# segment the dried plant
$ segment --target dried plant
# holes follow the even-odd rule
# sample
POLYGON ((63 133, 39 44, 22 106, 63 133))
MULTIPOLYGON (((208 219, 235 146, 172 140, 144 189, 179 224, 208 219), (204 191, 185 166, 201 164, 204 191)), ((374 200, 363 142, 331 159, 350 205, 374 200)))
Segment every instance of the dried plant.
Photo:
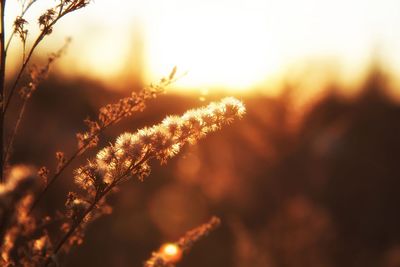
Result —
MULTIPOLYGON (((58 0, 55 6, 49 9, 38 18, 39 33, 26 54, 26 48, 29 32, 24 26, 28 23, 24 18, 25 14, 37 0, 22 1, 22 13, 14 20, 14 29, 6 46, 5 43, 5 28, 4 24, 5 16, 5 5, 6 1, 2 0, 0 8, 1 12, 0 18, 1 22, 0 49, 1 53, 0 66, 0 99, 1 109, 0 124, 3 128, 0 132, 0 146, 4 147, 4 131, 3 127, 6 114, 14 94, 17 89, 20 82, 37 47, 44 39, 47 35, 51 34, 55 25, 60 19, 66 15, 82 8, 89 4, 89 0, 58 0), (15 79, 10 88, 6 91, 5 84, 6 56, 12 39, 16 34, 21 38, 23 48, 22 57, 22 62, 15 79)), ((50 65, 60 54, 57 53, 50 56, 46 67, 39 69, 34 68, 31 72, 31 81, 28 86, 22 87, 21 91, 21 97, 26 100, 30 97, 31 93, 35 90, 38 84, 44 77, 50 65)), ((3 181, 3 174, 8 154, 11 148, 11 145, 6 148, 6 154, 0 153, 0 182, 3 181)), ((20 115, 16 121, 10 142, 12 144, 16 132, 25 109, 25 104, 21 105, 19 113, 20 115)))
POLYGON ((49 72, 50 68, 54 61, 60 58, 65 51, 71 39, 67 39, 66 43, 60 50, 55 53, 53 53, 48 57, 47 62, 43 67, 39 67, 34 64, 29 72, 30 81, 27 85, 22 87, 19 91, 20 96, 22 100, 22 104, 19 110, 19 113, 15 125, 5 149, 4 156, 4 162, 8 162, 15 138, 20 126, 23 117, 25 112, 27 103, 42 81, 45 80, 49 72))
MULTIPOLYGON (((38 18, 38 22, 40 31, 29 51, 25 57, 25 52, 23 54, 23 61, 15 80, 8 93, 8 96, 3 95, 4 102, 3 105, 3 116, 5 115, 8 108, 11 100, 23 74, 34 52, 38 46, 43 40, 46 36, 51 34, 55 25, 60 19, 68 14, 78 10, 84 7, 89 4, 90 0, 58 0, 56 5, 54 7, 50 8, 38 18)), ((28 31, 24 27, 26 22, 23 16, 18 16, 15 21, 14 26, 14 33, 16 33, 20 36, 23 43, 24 51, 25 51, 26 41, 28 35, 28 31)), ((31 0, 32 4, 28 3, 28 8, 36 1, 32 1, 31 0)), ((2 15, 4 18, 4 7, 2 7, 2 15)), ((1 66, 5 68, 5 63, 1 66)), ((6 52, 4 49, 4 54, 4 58, 6 52)), ((2 30, 2 34, 6 31, 2 30)), ((4 6, 6 1, 1 1, 4 2, 4 6)), ((7 93, 4 90, 3 93, 7 93)), ((4 43, 4 40, 1 41, 4 43)))
MULTIPOLYGON (((84 121, 88 128, 85 132, 77 133, 78 148, 67 159, 63 152, 57 152, 56 157, 58 164, 54 173, 50 179, 48 170, 45 179, 45 187, 39 195, 31 207, 31 211, 36 207, 39 202, 66 168, 79 156, 85 152, 90 148, 97 146, 99 139, 99 135, 107 129, 120 121, 124 118, 131 116, 136 112, 144 111, 145 104, 148 99, 154 98, 158 95, 164 92, 165 88, 175 81, 175 77, 176 67, 174 67, 168 78, 162 78, 157 84, 151 84, 138 93, 132 92, 130 96, 121 99, 116 103, 106 105, 99 110, 98 118, 96 120, 86 119, 84 121)), ((42 167, 47 170, 47 167, 42 167)))
MULTIPOLYGON (((245 107, 239 100, 229 97, 202 108, 187 111, 181 116, 168 116, 159 124, 141 129, 135 132, 121 134, 115 142, 98 151, 95 157, 73 172, 73 179, 80 190, 68 192, 64 210, 53 215, 37 217, 35 210, 43 197, 65 170, 78 158, 91 148, 97 147, 101 134, 110 127, 144 109, 147 101, 164 92, 165 88, 176 80, 176 66, 167 77, 114 103, 108 104, 100 109, 95 119, 85 119, 86 130, 77 134, 77 148, 70 156, 61 151, 55 153, 57 164, 52 172, 50 167, 44 166, 38 169, 25 165, 9 166, 9 160, 13 150, 14 142, 26 111, 28 101, 48 74, 51 66, 65 51, 69 41, 56 53, 50 54, 45 65, 40 67, 29 63, 36 49, 46 36, 52 33, 57 22, 66 15, 82 8, 89 4, 90 0, 57 0, 55 6, 46 10, 38 19, 39 34, 34 39, 32 46, 28 47, 29 32, 25 15, 36 0, 21 1, 22 8, 13 25, 13 29, 6 44, 4 22, 5 0, 1 0, 1 47, 0 98, 1 102, 0 131, 0 199, 0 266, 38 266, 59 265, 59 255, 68 253, 72 246, 82 244, 84 237, 84 230, 88 224, 103 215, 111 213, 112 209, 106 202, 106 197, 126 181, 137 178, 142 181, 150 174, 152 161, 157 159, 162 165, 179 153, 185 144, 194 144, 200 139, 239 118, 245 113, 245 107), (14 80, 9 88, 5 87, 6 54, 14 37, 19 37, 22 43, 22 62, 14 80), (4 129, 6 115, 16 90, 21 97, 16 119, 11 130, 4 129), (58 233, 50 233, 54 226, 60 229, 58 233), (4 142, 4 133, 8 135, 7 142, 4 142), (25 74, 28 82, 22 83, 25 74)), ((182 238, 173 244, 179 253, 186 253, 196 241, 205 236, 219 225, 220 220, 214 216, 209 222, 189 232, 182 238)), ((145 266, 172 266, 179 260, 166 257, 167 249, 155 253, 145 266)))
POLYGON ((87 222, 97 218, 104 213, 108 213, 110 209, 104 202, 104 197, 121 184, 136 176, 141 181, 150 174, 150 159, 158 159, 163 165, 170 158, 176 155, 185 143, 194 143, 208 133, 216 130, 225 124, 230 124, 235 118, 239 118, 245 113, 245 108, 241 102, 233 98, 226 98, 219 102, 210 104, 204 108, 189 111, 180 117, 176 116, 168 116, 162 123, 149 128, 141 129, 135 133, 125 133, 119 136, 115 143, 100 150, 97 154, 95 160, 90 161, 85 165, 75 170, 75 183, 83 190, 83 194, 72 192, 68 195, 66 203, 69 220, 64 225, 68 230, 55 247, 54 251, 55 255, 62 248, 69 250, 68 245, 72 245, 82 237, 82 231, 87 222), (75 241, 67 243, 70 239, 75 241))

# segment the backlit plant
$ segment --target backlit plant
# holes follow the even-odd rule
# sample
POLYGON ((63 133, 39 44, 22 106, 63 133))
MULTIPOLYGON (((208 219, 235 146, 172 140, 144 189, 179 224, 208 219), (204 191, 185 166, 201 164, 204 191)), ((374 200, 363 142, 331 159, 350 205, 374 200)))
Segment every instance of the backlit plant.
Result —
MULTIPOLYGON (((36 168, 27 164, 10 166, 9 160, 13 150, 13 144, 23 119, 29 100, 47 76, 53 62, 62 56, 69 41, 58 51, 49 56, 46 64, 42 67, 30 64, 35 50, 55 29, 57 22, 67 15, 88 5, 90 0, 57 0, 55 6, 43 12, 37 20, 39 32, 29 47, 28 41, 31 37, 28 29, 25 15, 37 0, 21 1, 22 11, 15 19, 12 31, 5 40, 5 0, 1 0, 1 48, 0 97, 1 101, 0 132, 0 217, 0 262, 2 266, 43 266, 59 264, 59 253, 67 253, 73 245, 78 245, 83 242, 85 227, 95 219, 112 211, 111 207, 106 203, 106 196, 110 194, 123 183, 134 178, 142 180, 150 175, 152 160, 158 160, 162 165, 179 153, 185 144, 194 144, 200 139, 243 116, 245 109, 243 104, 238 100, 230 97, 212 103, 205 107, 188 111, 181 116, 168 116, 159 124, 134 131, 121 134, 115 142, 99 150, 94 158, 88 159, 86 164, 74 170, 70 176, 81 190, 67 193, 64 212, 37 218, 35 211, 42 198, 64 171, 78 158, 85 157, 85 152, 98 146, 100 134, 125 118, 132 116, 145 108, 146 101, 163 93, 165 88, 175 80, 176 68, 165 78, 113 103, 100 108, 96 120, 86 119, 87 131, 77 133, 77 149, 70 156, 60 151, 56 153, 57 165, 52 172, 49 167, 36 168), (5 87, 6 56, 13 39, 19 38, 22 44, 22 63, 9 87, 5 87), (9 119, 10 105, 18 105, 16 109, 18 113, 11 129, 5 129, 5 122, 9 119), (61 227, 56 239, 50 233, 50 227, 56 221, 61 227), (17 91, 22 101, 14 101, 17 91)), ((181 239, 174 243, 166 244, 145 263, 145 267, 173 266, 180 260, 182 253, 186 253, 196 241, 206 235, 220 224, 220 220, 214 216, 209 222, 189 232, 181 239)))

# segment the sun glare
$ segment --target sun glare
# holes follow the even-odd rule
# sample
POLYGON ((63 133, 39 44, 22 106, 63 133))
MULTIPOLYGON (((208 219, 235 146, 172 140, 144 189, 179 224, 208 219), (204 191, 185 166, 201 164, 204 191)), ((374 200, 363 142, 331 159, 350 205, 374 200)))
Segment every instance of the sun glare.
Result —
POLYGON ((164 260, 170 263, 175 263, 179 261, 182 257, 182 251, 176 244, 170 243, 165 243, 160 249, 160 254, 163 256, 164 260))
POLYGON ((219 3, 210 3, 173 1, 168 3, 163 3, 157 18, 159 23, 155 24, 147 23, 150 41, 148 47, 149 53, 149 68, 156 73, 162 73, 164 68, 172 63, 189 72, 188 78, 179 85, 189 87, 228 87, 232 89, 245 89, 264 79, 265 72, 273 71, 278 62, 268 50, 268 36, 260 35, 266 24, 265 17, 259 12, 264 9, 249 5, 239 5, 223 1, 219 3), (181 8, 174 10, 176 6, 181 8))
MULTIPOLYGON (((130 79, 141 78, 146 83, 157 80, 168 73, 175 64, 181 72, 189 73, 176 84, 178 88, 192 88, 200 90, 213 90, 217 88, 224 88, 230 90, 247 90, 275 79, 289 75, 294 66, 306 66, 315 59, 331 63, 336 61, 338 75, 345 81, 357 79, 363 74, 367 65, 371 60, 371 53, 377 48, 388 66, 395 70, 400 70, 400 32, 394 28, 400 21, 398 14, 400 3, 395 0, 348 1, 308 0, 297 1, 247 0, 215 0, 211 1, 177 0, 164 1, 156 0, 143 1, 133 0, 96 0, 91 5, 60 24, 50 42, 55 51, 66 36, 72 36, 75 40, 71 46, 70 52, 61 63, 61 70, 69 75, 89 75, 115 86, 130 79)), ((9 14, 18 14, 18 2, 7 1, 7 4, 16 11, 9 14)), ((42 6, 51 5, 54 1, 45 0, 39 1, 42 6)), ((11 27, 13 15, 9 15, 8 27, 11 27)), ((29 16, 38 17, 34 9, 29 16)))

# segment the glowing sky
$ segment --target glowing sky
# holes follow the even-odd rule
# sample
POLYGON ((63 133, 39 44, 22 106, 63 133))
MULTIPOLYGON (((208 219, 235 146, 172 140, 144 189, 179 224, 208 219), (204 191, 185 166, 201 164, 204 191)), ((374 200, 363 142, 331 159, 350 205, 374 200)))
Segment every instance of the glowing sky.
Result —
MULTIPOLYGON (((90 75, 111 84, 118 80, 124 82, 141 73, 147 83, 168 73, 175 64, 182 71, 188 71, 188 75, 179 81, 179 87, 213 88, 219 86, 235 89, 243 89, 261 84, 293 70, 294 66, 305 65, 309 62, 329 61, 344 79, 359 75, 370 61, 374 52, 378 52, 383 58, 386 65, 400 72, 400 0, 394 0, 290 0, 111 0, 95 0, 90 6, 70 16, 57 26, 54 34, 49 41, 55 49, 60 46, 65 36, 72 36, 74 40, 68 54, 62 61, 60 68, 65 75, 90 75)), ((8 0, 9 14, 15 13, 19 5, 8 0)), ((51 0, 38 0, 39 4, 38 9, 55 2, 51 0)), ((37 11, 31 10, 31 18, 37 18, 37 11)))

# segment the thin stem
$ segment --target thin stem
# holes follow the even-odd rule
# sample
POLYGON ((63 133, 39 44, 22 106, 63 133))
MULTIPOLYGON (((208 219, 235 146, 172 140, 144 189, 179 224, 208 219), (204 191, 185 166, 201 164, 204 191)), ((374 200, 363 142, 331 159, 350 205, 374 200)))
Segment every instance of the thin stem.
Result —
POLYGON ((82 147, 76 151, 75 152, 66 162, 54 175, 49 181, 43 190, 38 196, 32 205, 28 213, 29 215, 33 211, 46 193, 49 189, 54 183, 62 173, 73 161, 84 149, 83 148, 85 147, 82 147))
POLYGON ((57 17, 48 25, 44 28, 43 29, 35 41, 30 50, 24 62, 21 67, 13 84, 13 85, 10 90, 9 95, 6 100, 3 112, 3 117, 5 117, 6 112, 19 82, 35 50, 40 43, 48 33, 49 31, 57 22, 60 19, 70 11, 68 10, 67 10, 57 17))
POLYGON ((4 163, 3 157, 4 145, 3 141, 4 129, 4 102, 5 80, 6 57, 5 45, 4 43, 5 41, 5 28, 4 24, 5 20, 5 8, 6 0, 1 0, 0 9, 1 14, 0 15, 1 32, 0 35, 0 54, 1 52, 0 61, 0 105, 1 109, 0 120, 0 147, 1 151, 0 156, 0 183, 4 182, 3 181, 3 177, 4 163))
MULTIPOLYGON (((121 114, 121 115, 100 128, 100 130, 91 136, 87 141, 86 145, 78 149, 54 175, 51 179, 49 179, 50 182, 46 185, 43 191, 39 194, 37 198, 32 205, 28 214, 30 214, 36 207, 45 194, 58 178, 65 169, 72 163, 74 159, 82 153, 83 153, 87 150, 90 143, 93 139, 97 137, 102 133, 109 127, 113 125, 118 122, 126 116, 125 114, 121 114)), ((163 85, 165 87, 174 82, 178 79, 176 78, 172 78, 165 82, 163 85)), ((143 101, 150 97, 145 95, 144 97, 143 95, 143 101)))
POLYGON ((23 40, 23 50, 22 59, 22 63, 24 63, 26 55, 26 40, 23 40))
MULTIPOLYGON (((25 8, 24 7, 21 13, 20 17, 23 18, 23 17, 28 10, 36 1, 36 0, 32 1, 31 0, 25 8)), ((5 52, 7 53, 11 42, 15 34, 15 31, 14 31, 11 33, 6 45, 5 52)))
MULTIPOLYGON (((86 216, 94 209, 101 199, 107 195, 123 178, 129 175, 129 173, 151 158, 150 155, 149 151, 147 151, 141 160, 135 164, 131 166, 122 174, 113 181, 106 189, 96 196, 94 200, 91 204, 85 211, 71 227, 69 230, 62 238, 58 243, 55 248, 53 254, 56 255, 62 247, 65 244, 75 231, 81 224, 86 216)), ((45 264, 45 266, 49 265, 51 261, 51 258, 48 258, 45 264)))
POLYGON ((49 182, 38 196, 31 207, 28 214, 30 214, 36 207, 46 193, 49 189, 60 176, 65 169, 80 155, 87 150, 89 145, 92 140, 102 133, 110 126, 117 122, 120 118, 117 118, 106 125, 100 129, 97 133, 93 135, 88 139, 86 144, 78 149, 73 154, 65 163, 54 175, 49 181, 49 182))
POLYGON ((3 117, 5 117, 5 114, 15 91, 18 84, 22 76, 22 75, 26 68, 34 51, 39 44, 42 39, 43 39, 45 35, 44 31, 43 30, 36 40, 29 52, 28 55, 24 61, 11 88, 8 96, 5 102, 5 105, 3 111, 3 117))
POLYGON ((6 149, 4 155, 4 162, 7 163, 9 159, 10 155, 11 148, 13 145, 15 137, 17 133, 22 120, 22 118, 24 114, 28 100, 29 99, 24 99, 24 101, 21 108, 13 131, 9 141, 6 147, 6 149))
POLYGON ((55 248, 54 253, 55 254, 57 254, 64 244, 70 237, 74 232, 80 225, 84 219, 95 207, 100 200, 115 186, 115 183, 113 183, 103 191, 91 204, 85 211, 77 221, 72 225, 70 229, 63 237, 59 242, 55 248))

